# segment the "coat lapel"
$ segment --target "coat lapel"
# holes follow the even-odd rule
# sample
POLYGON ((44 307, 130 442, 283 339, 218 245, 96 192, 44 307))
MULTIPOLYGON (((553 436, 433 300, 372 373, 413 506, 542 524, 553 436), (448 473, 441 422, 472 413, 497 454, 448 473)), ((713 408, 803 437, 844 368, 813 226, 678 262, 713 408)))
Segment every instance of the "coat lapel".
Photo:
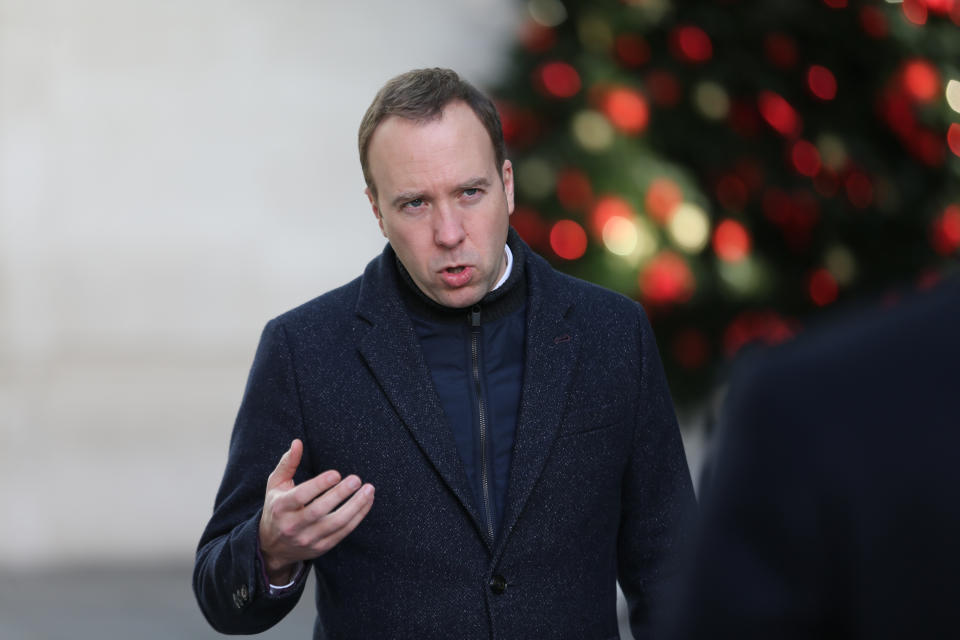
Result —
POLYGON ((526 338, 523 386, 504 513, 504 521, 498 538, 500 551, 517 520, 543 468, 556 437, 579 348, 578 338, 566 317, 573 303, 564 293, 567 289, 545 261, 528 250, 528 307, 526 323, 526 338))
POLYGON ((435 390, 414 329, 398 295, 395 268, 391 263, 395 259, 389 247, 381 256, 371 262, 365 271, 357 305, 357 313, 372 325, 359 341, 358 349, 383 392, 414 440, 471 517, 480 536, 488 542, 459 453, 435 390))

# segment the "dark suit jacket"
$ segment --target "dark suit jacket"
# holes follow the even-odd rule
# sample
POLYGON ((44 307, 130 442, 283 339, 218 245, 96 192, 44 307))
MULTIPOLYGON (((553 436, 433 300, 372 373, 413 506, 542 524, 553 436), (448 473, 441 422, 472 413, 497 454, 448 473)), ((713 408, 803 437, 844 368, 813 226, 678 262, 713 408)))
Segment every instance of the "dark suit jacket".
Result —
POLYGON ((199 545, 194 577, 195 595, 212 626, 226 633, 253 633, 272 626, 295 604, 301 590, 275 597, 265 591, 257 559, 257 529, 267 476, 294 437, 306 443, 297 483, 329 468, 357 475, 377 488, 370 515, 343 542, 312 563, 317 580, 317 638, 617 638, 615 583, 618 576, 633 608, 636 631, 642 638, 651 604, 669 577, 671 560, 695 503, 670 397, 651 330, 640 306, 624 297, 558 273, 526 247, 528 290, 523 388, 502 530, 493 546, 487 542, 467 478, 408 315, 399 299, 395 255, 389 245, 359 278, 271 321, 263 333, 231 440, 228 463, 212 517, 199 545))
POLYGON ((702 495, 704 521, 689 585, 682 600, 678 638, 946 638, 960 635, 960 302, 960 282, 954 281, 888 309, 856 316, 771 352, 733 381, 712 473, 702 495))

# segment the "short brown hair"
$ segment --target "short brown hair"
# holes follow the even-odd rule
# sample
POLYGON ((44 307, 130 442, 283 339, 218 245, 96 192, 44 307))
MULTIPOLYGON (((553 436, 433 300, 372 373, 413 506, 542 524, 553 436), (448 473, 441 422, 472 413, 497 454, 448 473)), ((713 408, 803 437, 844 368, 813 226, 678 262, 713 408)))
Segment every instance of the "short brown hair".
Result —
POLYGON ((359 129, 358 142, 361 166, 367 186, 377 195, 368 164, 369 145, 374 132, 381 122, 391 116, 397 116, 417 122, 426 122, 439 118, 448 104, 459 99, 470 107, 488 132, 493 148, 498 174, 502 169, 506 154, 501 122, 496 108, 489 98, 450 69, 431 68, 412 70, 392 78, 379 91, 363 117, 359 129))

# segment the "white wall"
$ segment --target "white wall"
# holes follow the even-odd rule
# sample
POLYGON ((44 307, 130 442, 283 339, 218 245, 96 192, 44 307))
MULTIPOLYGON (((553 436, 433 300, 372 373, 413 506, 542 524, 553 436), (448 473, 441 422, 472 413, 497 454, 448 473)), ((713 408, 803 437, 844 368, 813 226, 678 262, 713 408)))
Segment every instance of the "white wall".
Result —
POLYGON ((271 317, 355 276, 384 243, 364 197, 355 139, 360 117, 379 86, 391 76, 413 67, 450 66, 480 85, 497 77, 518 21, 519 5, 511 0, 368 0, 0 0, 0 566, 179 559, 188 561, 209 513, 224 462, 230 429, 261 327, 271 317))

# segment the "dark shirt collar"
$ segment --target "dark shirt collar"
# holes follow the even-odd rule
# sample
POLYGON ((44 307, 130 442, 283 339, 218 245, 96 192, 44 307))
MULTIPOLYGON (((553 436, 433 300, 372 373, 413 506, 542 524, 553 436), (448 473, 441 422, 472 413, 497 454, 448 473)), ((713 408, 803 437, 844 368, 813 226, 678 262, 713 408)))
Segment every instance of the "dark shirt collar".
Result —
MULTIPOLYGON (((508 278, 501 286, 485 295, 479 302, 483 320, 493 320, 504 317, 516 311, 524 306, 526 295, 525 261, 526 257, 523 244, 514 230, 509 228, 507 243, 513 255, 513 263, 511 272, 508 278)), ((461 321, 468 317, 472 307, 454 308, 443 306, 426 296, 417 286, 401 262, 394 254, 399 280, 404 283, 399 287, 401 298, 408 311, 422 318, 448 322, 461 321)))

